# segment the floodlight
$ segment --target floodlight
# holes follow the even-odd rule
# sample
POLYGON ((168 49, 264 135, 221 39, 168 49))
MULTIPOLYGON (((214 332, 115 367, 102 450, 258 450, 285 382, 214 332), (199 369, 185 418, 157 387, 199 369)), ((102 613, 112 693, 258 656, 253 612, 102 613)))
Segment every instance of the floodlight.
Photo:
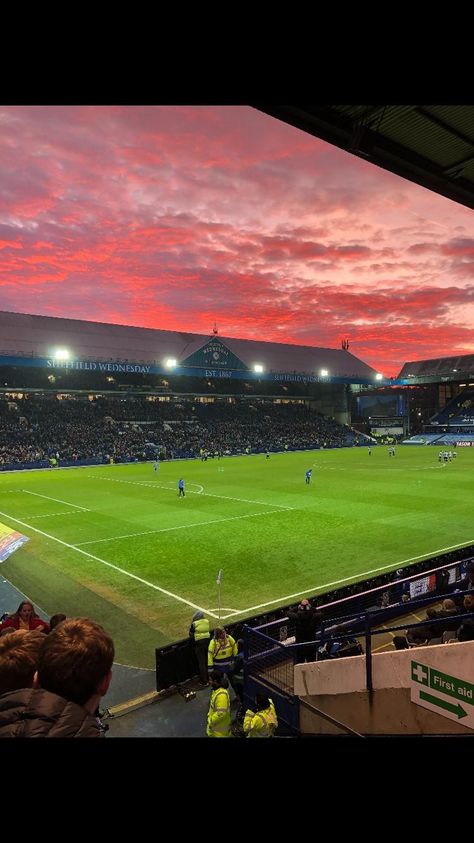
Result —
POLYGON ((320 372, 320 376, 323 377, 328 377, 329 373, 328 370, 324 369, 321 369, 320 372))
POLYGON ((53 353, 53 355, 54 359, 59 360, 65 360, 69 359, 70 355, 70 353, 67 349, 63 348, 57 348, 53 353))
POLYGON ((176 367, 177 365, 177 360, 174 358, 167 358, 165 361, 165 367, 171 369, 176 367))
POLYGON ((379 373, 376 373, 375 378, 378 382, 379 381, 383 379, 383 374, 379 373))
POLYGON ((264 367, 260 364, 254 364, 253 368, 255 373, 263 373, 264 369, 264 367))

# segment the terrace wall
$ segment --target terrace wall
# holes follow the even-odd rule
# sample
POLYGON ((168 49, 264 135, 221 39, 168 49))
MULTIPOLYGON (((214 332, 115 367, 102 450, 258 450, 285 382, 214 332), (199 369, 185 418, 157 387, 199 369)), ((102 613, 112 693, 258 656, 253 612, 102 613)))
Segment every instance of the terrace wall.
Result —
POLYGON ((410 692, 411 662, 415 659, 436 668, 445 673, 462 678, 472 676, 474 646, 472 641, 374 654, 372 658, 373 692, 369 693, 366 689, 365 656, 295 665, 295 692, 303 703, 300 708, 300 734, 332 735, 343 734, 342 730, 323 719, 305 705, 307 703, 345 724, 360 734, 383 735, 399 735, 474 734, 474 730, 463 725, 462 719, 458 722, 424 708, 411 701, 410 692))

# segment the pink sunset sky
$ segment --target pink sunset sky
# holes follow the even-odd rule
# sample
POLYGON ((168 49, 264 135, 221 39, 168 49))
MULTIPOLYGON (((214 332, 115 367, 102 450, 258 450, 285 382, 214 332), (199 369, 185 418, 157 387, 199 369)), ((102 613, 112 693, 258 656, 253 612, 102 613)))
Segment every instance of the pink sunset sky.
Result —
POLYGON ((215 320, 221 336, 334 347, 349 337, 351 352, 388 376, 395 376, 405 361, 474 351, 474 212, 246 106, 168 106, 0 107, 0 310, 211 334, 215 320))

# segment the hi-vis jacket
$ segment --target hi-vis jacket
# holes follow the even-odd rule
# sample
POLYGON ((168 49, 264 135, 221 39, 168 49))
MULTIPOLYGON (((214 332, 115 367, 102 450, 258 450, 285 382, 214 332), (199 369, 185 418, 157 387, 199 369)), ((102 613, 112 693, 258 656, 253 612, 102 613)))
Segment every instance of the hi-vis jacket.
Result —
POLYGON ((190 635, 194 640, 196 642, 203 639, 210 639, 210 634, 209 621, 206 617, 192 622, 190 629, 190 635))
POLYGON ((231 668, 232 660, 238 653, 236 642, 232 636, 227 635, 225 641, 213 638, 209 644, 208 657, 208 667, 210 670, 214 669, 225 670, 231 668))
POLYGON ((243 726, 244 730, 249 738, 256 737, 272 737, 278 725, 277 717, 274 705, 270 698, 270 706, 266 709, 255 713, 249 709, 246 712, 243 726))
POLYGON ((207 736, 219 738, 224 737, 231 737, 231 724, 230 699, 228 690, 223 688, 218 688, 212 692, 210 700, 207 722, 207 736))

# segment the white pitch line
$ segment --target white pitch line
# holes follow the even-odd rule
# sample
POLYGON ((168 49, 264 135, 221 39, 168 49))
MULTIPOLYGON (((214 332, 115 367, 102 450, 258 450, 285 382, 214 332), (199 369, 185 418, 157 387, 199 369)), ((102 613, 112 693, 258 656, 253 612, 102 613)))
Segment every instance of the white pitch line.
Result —
MULTIPOLYGON (((194 492, 189 489, 189 494, 202 494, 203 496, 248 503, 255 505, 270 505, 274 507, 286 510, 294 510, 294 507, 283 505, 279 505, 268 501, 264 502, 237 498, 233 497, 207 493, 194 492)), ((97 477, 93 475, 88 475, 91 479, 100 480, 107 482, 112 482, 130 485, 137 485, 142 487, 159 488, 168 491, 174 491, 174 488, 144 481, 127 481, 114 478, 104 477, 97 477)))
MULTIPOLYGON (((407 563, 433 556, 446 552, 473 544, 474 540, 471 540, 448 547, 440 549, 403 560, 398 562, 393 562, 384 566, 331 582, 317 586, 261 604, 259 604, 231 614, 238 614, 249 613, 261 608, 292 599, 308 593, 318 591, 356 579, 363 578, 395 566, 399 567, 407 563)), ((232 615, 221 617, 223 620, 232 615)), ((424 574, 420 572, 420 578, 424 574)))
POLYGON ((60 499, 56 499, 49 496, 23 489, 21 491, 27 494, 40 497, 49 500, 56 502, 84 511, 89 512, 90 510, 72 503, 64 501, 60 499))
POLYGON ((157 530, 144 531, 95 540, 90 540, 77 543, 76 547, 92 544, 113 541, 133 537, 167 532, 185 529, 189 529, 219 523, 247 518, 256 517, 272 514, 279 514, 276 509, 271 511, 263 512, 212 520, 204 522, 199 522, 191 524, 159 529, 157 530))
POLYGON ((85 551, 74 545, 72 545, 30 525, 4 512, 0 511, 0 515, 33 531, 64 546, 100 563, 120 573, 170 597, 195 609, 217 618, 217 615, 202 607, 150 582, 90 553, 85 551))
MULTIPOLYGON (((43 515, 29 516, 30 520, 37 519, 46 518, 56 516, 71 516, 75 514, 83 514, 82 510, 80 511, 66 512, 50 513, 43 515)), ((84 510, 84 511, 89 512, 89 510, 84 510)))
MULTIPOLYGON (((202 485, 194 483, 189 483, 186 485, 191 486, 197 486, 200 491, 197 492, 197 494, 201 494, 204 492, 204 488, 202 485)), ((193 490, 188 490, 191 491, 193 490)))

